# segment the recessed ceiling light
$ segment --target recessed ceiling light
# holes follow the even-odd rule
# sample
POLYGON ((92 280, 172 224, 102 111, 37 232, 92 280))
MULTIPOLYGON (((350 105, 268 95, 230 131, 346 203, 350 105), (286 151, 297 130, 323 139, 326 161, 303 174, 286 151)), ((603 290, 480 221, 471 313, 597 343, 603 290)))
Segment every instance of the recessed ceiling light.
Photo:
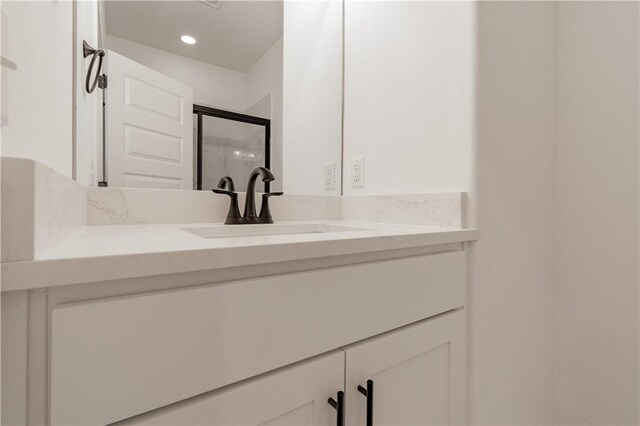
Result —
POLYGON ((191 45, 196 44, 196 40, 194 37, 187 35, 182 35, 181 38, 181 40, 183 43, 191 45))

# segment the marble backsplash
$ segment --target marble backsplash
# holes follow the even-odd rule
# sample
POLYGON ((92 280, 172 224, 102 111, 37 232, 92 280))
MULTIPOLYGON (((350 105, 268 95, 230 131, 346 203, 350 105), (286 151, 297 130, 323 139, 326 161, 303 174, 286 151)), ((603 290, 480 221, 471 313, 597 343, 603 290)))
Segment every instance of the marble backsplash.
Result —
POLYGON ((341 220, 347 220, 402 224, 459 228, 464 227, 463 213, 464 209, 464 193, 451 193, 405 194, 381 195, 349 196, 341 197, 341 220))
POLYGON ((78 228, 86 225, 87 215, 87 203, 86 188, 74 181, 65 177, 49 168, 31 160, 18 158, 2 157, 1 167, 2 171, 1 199, 2 203, 1 216, 2 227, 1 238, 2 247, 1 254, 3 262, 33 259, 51 248, 78 228))
MULTIPOLYGON (((166 223, 194 223, 225 222, 230 200, 227 196, 215 194, 210 191, 165 190, 126 188, 93 188, 87 188, 87 225, 161 224, 166 223)), ((340 220, 340 198, 335 196, 286 195, 281 197, 272 197, 269 202, 273 217, 283 221, 308 220, 340 220)), ((240 193, 238 199, 241 211, 244 205, 245 193, 240 193)), ((259 194, 256 196, 258 213, 260 208, 259 194)))
MULTIPOLYGON (((31 160, 2 157, 2 262, 35 259, 81 226, 187 223, 223 223, 230 203, 228 197, 207 191, 164 190, 154 189, 84 187, 52 170, 31 160)), ((329 196, 287 195, 270 199, 271 212, 276 221, 321 220, 336 220, 389 223, 457 228, 464 228, 464 193, 416 194, 351 196, 329 196)), ((239 194, 241 212, 244 205, 244 193, 239 194)))
MULTIPOLYGON (((270 199, 270 206, 273 217, 281 221, 312 220, 343 220, 406 224, 458 228, 462 228, 463 193, 438 193, 436 194, 418 194, 359 196, 323 196, 289 195, 270 199)), ((229 197, 213 194, 209 191, 195 191, 119 188, 87 188, 87 225, 107 225, 223 222, 226 216, 229 204, 229 197)), ((241 209, 244 204, 244 193, 240 193, 239 202, 241 209)))
POLYGON ((79 227, 86 225, 87 209, 87 188, 41 164, 35 163, 35 205, 34 212, 35 236, 35 253, 36 257, 53 247, 61 240, 73 233, 79 227))

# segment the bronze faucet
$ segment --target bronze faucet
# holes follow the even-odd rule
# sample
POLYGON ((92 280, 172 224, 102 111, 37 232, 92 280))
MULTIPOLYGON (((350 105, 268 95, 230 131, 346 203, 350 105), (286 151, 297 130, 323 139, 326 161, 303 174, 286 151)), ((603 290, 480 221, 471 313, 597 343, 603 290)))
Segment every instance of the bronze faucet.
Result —
POLYGON ((244 214, 240 215, 238 203, 238 194, 235 190, 233 180, 228 176, 224 176, 218 183, 218 187, 211 190, 216 193, 230 196, 230 205, 225 224, 262 224, 273 223, 273 219, 270 212, 268 200, 272 196, 280 196, 284 194, 283 192, 274 192, 262 194, 262 203, 259 216, 256 214, 255 199, 255 187, 257 179, 260 176, 263 182, 269 182, 275 179, 273 173, 265 167, 257 167, 251 172, 247 187, 244 214))

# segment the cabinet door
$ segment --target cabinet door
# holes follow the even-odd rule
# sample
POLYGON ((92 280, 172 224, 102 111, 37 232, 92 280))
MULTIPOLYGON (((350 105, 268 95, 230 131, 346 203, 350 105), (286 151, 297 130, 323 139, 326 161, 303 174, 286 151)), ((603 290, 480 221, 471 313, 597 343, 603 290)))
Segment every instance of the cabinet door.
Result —
POLYGON ((346 389, 347 425, 367 425, 367 397, 357 390, 359 385, 366 389, 368 380, 373 380, 373 424, 377 426, 386 425, 445 425, 466 423, 466 313, 460 310, 402 328, 345 348, 346 354, 346 389))
POLYGON ((336 425, 337 411, 327 402, 330 397, 336 398, 337 392, 343 390, 344 380, 344 352, 336 351, 320 358, 308 361, 252 379, 183 401, 124 421, 118 424, 154 425, 336 425))

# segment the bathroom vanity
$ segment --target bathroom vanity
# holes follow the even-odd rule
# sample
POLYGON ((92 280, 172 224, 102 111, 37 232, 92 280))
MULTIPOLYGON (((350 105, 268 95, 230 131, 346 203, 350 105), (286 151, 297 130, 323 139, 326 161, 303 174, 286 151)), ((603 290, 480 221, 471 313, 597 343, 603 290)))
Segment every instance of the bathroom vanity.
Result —
MULTIPOLYGON (((94 188, 85 193, 87 221, 31 259, 6 260, 2 264, 3 424, 245 424, 342 424, 336 408, 342 410, 345 424, 364 425, 372 415, 373 424, 463 424, 466 419, 466 242, 476 239, 478 231, 453 227, 382 223, 386 215, 407 218, 412 212, 423 219, 425 210, 442 219, 461 207, 461 194, 385 197, 393 202, 369 199, 284 197, 274 204, 275 225, 222 225, 227 200, 219 200, 217 223, 138 223, 145 213, 134 206, 145 197, 163 197, 163 191, 94 188), (327 205, 325 220, 299 221, 311 203, 327 205), (117 214, 123 207, 110 202, 115 191, 128 196, 128 215, 117 214), (98 223, 99 214, 110 214, 114 224, 98 223), (366 215, 366 205, 374 206, 375 217, 366 215), (277 220, 282 211, 290 212, 286 220, 277 220)), ((61 194, 41 201, 36 190, 36 203, 60 219, 68 205, 61 194)), ((70 184, 64 191, 87 190, 70 184)), ((35 238, 42 238, 36 225, 35 238)))
MULTIPOLYGON (((346 418, 349 424, 364 424, 366 398, 355 389, 373 379, 375 389, 374 412, 379 423, 464 424, 465 400, 465 255, 460 242, 473 237, 473 231, 427 232, 370 224, 367 230, 269 236, 216 238, 216 249, 130 254, 131 262, 120 262, 117 256, 64 258, 36 261, 32 265, 39 279, 61 276, 55 269, 93 281, 3 293, 3 324, 14 328, 18 318, 27 326, 13 332, 16 342, 25 342, 28 375, 8 387, 27 388, 28 423, 65 424, 107 424, 126 419, 131 424, 334 424, 337 412, 326 401, 342 390, 346 396, 346 418), (212 269, 185 272, 191 255, 195 259, 212 256, 212 269), (120 279, 121 274, 140 275, 156 265, 162 269, 164 274, 120 279), (366 245, 375 251, 349 254, 358 244, 366 245), (96 281, 107 270, 113 271, 114 280, 96 281), (252 261, 262 250, 268 262, 252 261), (244 244, 253 246, 243 255, 236 249, 244 244), (315 254, 315 246, 322 247, 326 255, 315 254), (229 263, 225 263, 225 250, 230 250, 229 263), (386 250, 377 246, 406 246, 386 250), (293 263, 291 257, 306 258, 293 263), (36 262, 43 262, 41 273, 36 262), (282 261, 270 260, 281 255, 282 261)), ((136 240, 145 229, 139 225, 130 236, 136 240)), ((175 228, 197 242, 200 237, 175 228)))

